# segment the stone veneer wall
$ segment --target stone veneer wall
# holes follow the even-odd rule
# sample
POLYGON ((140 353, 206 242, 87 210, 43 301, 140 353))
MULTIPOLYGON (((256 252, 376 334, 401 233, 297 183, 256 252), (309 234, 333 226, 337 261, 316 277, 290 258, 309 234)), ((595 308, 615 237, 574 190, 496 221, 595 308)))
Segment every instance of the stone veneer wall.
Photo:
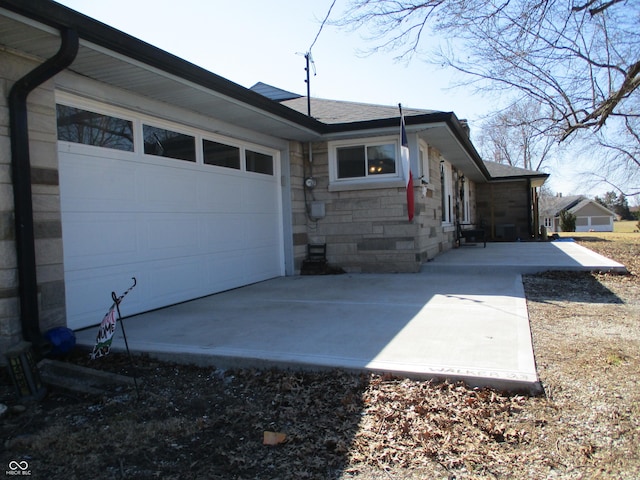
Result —
MULTIPOLYGON (((31 92, 28 98, 29 131, 35 239, 40 320, 40 325, 43 332, 52 327, 65 324, 65 299, 62 246, 62 235, 58 177, 56 117, 53 83, 51 81, 31 92)), ((19 310, 18 279, 15 239, 14 210, 9 129, 9 114, 7 99, 13 83, 34 68, 38 63, 0 50, 0 276, 0 352, 21 340, 21 326, 19 310)), ((4 355, 0 354, 0 363, 4 362, 4 355)))
POLYGON ((478 216, 489 228, 491 240, 505 241, 528 240, 531 236, 529 224, 530 220, 529 187, 527 181, 520 180, 477 185, 477 202, 478 216))
POLYGON ((419 182, 415 182, 415 214, 413 222, 407 221, 406 193, 404 188, 383 188, 329 192, 329 178, 327 142, 313 143, 313 161, 311 166, 308 161, 308 145, 292 141, 290 145, 294 252, 296 273, 298 272, 306 255, 306 244, 311 243, 326 243, 328 263, 349 272, 417 272, 426 260, 453 246, 455 229, 444 232, 441 221, 440 183, 436 165, 431 165, 431 178, 438 178, 437 183, 429 184, 424 197, 419 182), (325 210, 325 218, 315 219, 306 213, 305 204, 308 210, 313 202, 323 203, 325 210), (304 179, 312 174, 318 183, 313 190, 303 189, 304 179))

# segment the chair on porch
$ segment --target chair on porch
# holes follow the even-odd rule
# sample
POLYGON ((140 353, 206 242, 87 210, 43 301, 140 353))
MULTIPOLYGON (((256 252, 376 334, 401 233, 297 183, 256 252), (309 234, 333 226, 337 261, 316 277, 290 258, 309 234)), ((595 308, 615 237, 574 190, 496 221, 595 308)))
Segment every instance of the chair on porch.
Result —
POLYGON ((474 241, 475 242, 483 242, 484 248, 486 248, 486 233, 483 224, 471 224, 457 223, 457 240, 465 239, 465 243, 460 242, 460 245, 475 245, 474 241))

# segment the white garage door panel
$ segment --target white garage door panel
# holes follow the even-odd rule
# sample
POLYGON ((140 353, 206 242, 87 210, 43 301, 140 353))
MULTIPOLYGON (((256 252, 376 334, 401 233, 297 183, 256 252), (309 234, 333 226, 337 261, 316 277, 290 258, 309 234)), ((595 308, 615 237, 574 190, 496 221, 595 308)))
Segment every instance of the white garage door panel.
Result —
POLYGON ((61 188, 64 188, 64 193, 61 197, 61 206, 63 211, 85 210, 102 211, 106 208, 110 211, 123 211, 129 208, 136 199, 136 189, 135 185, 136 167, 130 162, 111 160, 104 165, 91 163, 97 160, 68 154, 64 156, 69 160, 65 167, 64 177, 60 178, 61 188))
POLYGON ((130 154, 112 153, 116 158, 101 158, 86 154, 80 149, 76 152, 60 151, 60 176, 68 327, 77 329, 99 323, 110 305, 111 290, 120 294, 130 286, 133 275, 139 284, 128 296, 122 310, 123 315, 131 315, 282 275, 284 274, 279 177, 262 175, 162 158, 136 157, 130 154))
POLYGON ((164 258, 172 256, 181 256, 199 254, 199 237, 198 218, 192 214, 152 215, 145 221, 144 219, 145 215, 138 214, 139 221, 146 225, 147 236, 146 241, 148 248, 145 253, 151 258, 164 258))
POLYGON ((191 212, 199 208, 196 184, 198 173, 191 170, 182 170, 175 168, 160 167, 151 165, 139 165, 145 171, 142 183, 142 207, 152 211, 178 211, 191 212))
MULTIPOLYGON (((79 328, 100 322, 112 304, 111 293, 113 290, 119 295, 132 285, 131 277, 136 276, 140 280, 133 271, 127 278, 127 274, 117 269, 106 269, 99 272, 86 271, 82 272, 65 273, 65 282, 67 317, 68 328, 79 328)), ((138 311, 141 305, 140 300, 140 292, 137 287, 133 292, 127 296, 126 305, 123 305, 123 314, 138 311)))
POLYGON ((221 251, 232 250, 239 246, 243 245, 247 240, 247 234, 245 230, 246 219, 236 214, 230 215, 221 214, 209 216, 203 227, 202 240, 213 251, 221 251))
POLYGON ((256 179, 249 185, 243 185, 242 195, 243 205, 243 210, 247 212, 258 213, 269 213, 274 210, 270 207, 276 199, 276 193, 274 192, 273 183, 267 183, 256 179))
POLYGON ((65 268, 71 268, 75 269, 90 266, 113 263, 116 258, 120 259, 117 263, 134 260, 139 250, 136 239, 135 231, 137 227, 135 220, 128 220, 118 215, 111 214, 107 215, 102 214, 98 215, 81 213, 66 213, 64 217, 65 236, 74 239, 76 246, 72 255, 65 256, 65 268), (71 263, 67 264, 67 258, 71 263))
POLYGON ((244 211, 242 205, 242 187, 243 179, 237 175, 216 175, 209 172, 202 172, 205 173, 198 177, 198 184, 197 186, 201 202, 199 206, 202 210, 211 213, 219 213, 223 214, 232 213, 238 213, 244 211))

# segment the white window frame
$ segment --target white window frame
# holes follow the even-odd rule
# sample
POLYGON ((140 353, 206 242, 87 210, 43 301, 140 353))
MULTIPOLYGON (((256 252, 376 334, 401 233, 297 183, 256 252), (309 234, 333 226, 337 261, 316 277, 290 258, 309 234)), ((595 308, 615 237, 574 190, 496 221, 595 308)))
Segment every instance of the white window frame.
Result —
POLYGON ((442 214, 442 226, 448 226, 453 225, 453 210, 454 206, 453 203, 454 199, 453 192, 452 169, 452 165, 441 157, 441 162, 440 166, 443 170, 443 174, 444 180, 442 186, 442 205, 443 209, 442 214))
POLYGON ((328 142, 329 178, 329 191, 351 190, 366 189, 399 187, 404 186, 402 174, 402 166, 400 160, 401 156, 400 152, 399 137, 397 135, 393 136, 362 138, 358 138, 345 140, 333 141, 328 142), (391 174, 379 174, 361 177, 342 178, 338 178, 338 159, 337 152, 338 148, 362 146, 366 147, 386 144, 393 144, 395 147, 395 173, 391 174))
POLYGON ((420 141, 418 146, 419 152, 419 157, 418 164, 419 162, 420 173, 421 179, 423 184, 430 182, 430 165, 429 148, 427 144, 421 141, 420 141))
POLYGON ((208 131, 202 128, 180 123, 134 110, 112 105, 96 100, 78 96, 61 90, 55 90, 55 103, 86 110, 97 113, 116 117, 133 122, 134 152, 122 151, 108 148, 58 140, 58 144, 66 144, 69 151, 84 152, 94 152, 100 156, 107 156, 117 158, 135 158, 137 162, 164 164, 174 166, 178 160, 181 168, 216 169, 228 174, 254 175, 262 175, 268 178, 279 179, 281 166, 280 150, 208 131), (144 154, 143 125, 163 128, 194 137, 196 158, 194 162, 173 159, 173 158, 144 154), (239 170, 230 168, 204 164, 203 139, 211 140, 240 148, 241 164, 239 170), (273 160, 273 174, 269 175, 246 170, 246 149, 259 153, 271 156, 273 160))
POLYGON ((463 200, 463 223, 471 223, 470 206, 470 201, 469 197, 470 193, 469 180, 465 179, 463 190, 464 197, 463 200))

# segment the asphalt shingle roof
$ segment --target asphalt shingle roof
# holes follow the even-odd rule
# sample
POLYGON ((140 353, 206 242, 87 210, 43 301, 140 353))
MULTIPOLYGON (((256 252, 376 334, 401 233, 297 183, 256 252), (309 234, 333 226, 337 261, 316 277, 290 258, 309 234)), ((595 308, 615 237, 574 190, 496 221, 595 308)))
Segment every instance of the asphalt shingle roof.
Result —
POLYGON ((523 177, 535 175, 544 175, 544 173, 519 167, 515 167, 510 165, 484 160, 484 163, 492 177, 497 178, 519 177, 523 177))
MULTIPOLYGON (((326 124, 336 124, 358 122, 391 118, 396 118, 400 116, 399 107, 393 106, 335 100, 311 97, 311 116, 317 120, 326 124)), ((250 89, 282 104, 300 113, 307 114, 308 110, 307 97, 272 86, 259 81, 250 89)), ((403 108, 403 112, 406 116, 430 114, 440 112, 435 110, 408 108, 403 108)))
MULTIPOLYGON (((348 123, 399 117, 400 115, 398 106, 390 106, 344 101, 332 100, 311 97, 311 116, 316 119, 324 123, 329 124, 348 123)), ((301 97, 283 101, 281 103, 296 111, 303 113, 307 113, 307 97, 301 97)), ((403 108, 403 113, 407 116, 428 114, 438 112, 434 110, 403 108)))
POLYGON ((551 217, 555 217, 559 215, 561 211, 570 209, 586 198, 581 195, 574 195, 572 196, 564 196, 560 197, 556 196, 551 197, 547 196, 541 197, 539 203, 539 211, 542 216, 551 217))

